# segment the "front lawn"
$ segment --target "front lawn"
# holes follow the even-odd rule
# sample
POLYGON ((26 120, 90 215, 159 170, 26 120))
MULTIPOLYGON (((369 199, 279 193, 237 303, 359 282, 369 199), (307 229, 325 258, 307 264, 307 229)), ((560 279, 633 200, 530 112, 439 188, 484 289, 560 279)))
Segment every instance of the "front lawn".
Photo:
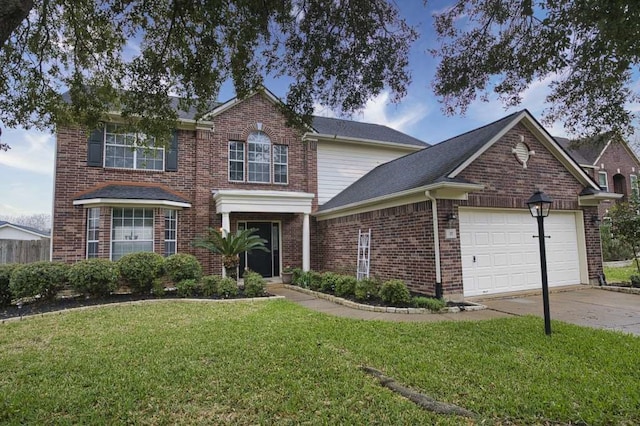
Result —
POLYGON ((478 423, 519 424, 640 424, 640 371, 637 364, 640 338, 554 322, 552 337, 545 336, 541 318, 527 317, 480 322, 406 323, 367 322, 333 317, 310 311, 286 301, 223 304, 163 301, 151 304, 114 306, 0 324, 0 423, 17 424, 377 424, 469 424, 467 419, 431 414, 383 387, 357 367, 364 365, 372 366, 403 384, 445 402, 456 404, 479 414, 478 423))
POLYGON ((634 274, 638 274, 638 270, 634 262, 630 266, 620 267, 612 267, 604 266, 604 273, 608 284, 625 283, 630 283, 630 276, 634 274))

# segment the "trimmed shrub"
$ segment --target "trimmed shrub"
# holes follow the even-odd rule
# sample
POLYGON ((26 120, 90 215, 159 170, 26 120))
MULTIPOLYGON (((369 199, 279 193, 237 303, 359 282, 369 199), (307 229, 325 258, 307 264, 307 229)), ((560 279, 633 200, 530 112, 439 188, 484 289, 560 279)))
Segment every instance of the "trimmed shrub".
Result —
POLYGON ((302 287, 306 287, 304 278, 306 277, 306 273, 300 268, 294 268, 292 271, 292 284, 302 287))
POLYGON ((177 295, 180 297, 190 297, 198 295, 200 293, 201 289, 199 281, 195 279, 184 279, 176 284, 177 295))
POLYGON ((354 292, 355 299, 363 301, 377 299, 379 296, 380 286, 380 282, 373 278, 365 278, 357 281, 354 292))
POLYGON ((138 293, 149 292, 154 285, 154 283, 162 274, 162 270, 164 262, 164 258, 157 253, 149 252, 136 252, 124 256, 117 261, 121 277, 130 288, 133 293, 138 293))
POLYGON ((160 279, 156 279, 153 284, 152 291, 153 295, 156 297, 161 297, 165 295, 166 293, 165 287, 165 283, 161 280, 160 279))
POLYGON ((57 294, 68 282, 69 265, 61 263, 57 263, 46 261, 42 261, 23 265, 12 272, 10 283, 10 288, 14 298, 34 297, 38 295, 45 300, 53 300, 57 294))
POLYGON ((109 260, 103 259, 87 259, 72 265, 69 271, 69 280, 71 285, 76 291, 89 296, 97 297, 106 296, 116 289, 118 285, 119 273, 117 265, 109 260))
POLYGON ((390 280, 383 283, 380 289, 379 295, 382 301, 393 306, 403 306, 409 304, 411 300, 411 295, 404 281, 395 279, 396 280, 390 280))
POLYGON ((204 276, 201 280, 201 285, 203 296, 208 297, 216 296, 217 294, 218 283, 222 278, 216 275, 210 275, 204 276))
POLYGON ((255 272, 247 272, 244 276, 244 295, 248 297, 259 297, 264 295, 266 286, 266 282, 264 278, 259 274, 255 272))
POLYGON ((320 283, 320 291, 326 293, 334 293, 336 286, 338 280, 340 276, 338 274, 331 272, 326 272, 321 274, 320 283))
POLYGON ((335 294, 340 297, 354 296, 355 292, 356 285, 358 281, 354 276, 344 275, 339 275, 336 283, 335 290, 335 294))
POLYGON ((175 283, 178 283, 183 280, 190 279, 199 280, 202 276, 202 268, 200 263, 194 255, 183 253, 179 253, 170 256, 164 259, 164 269, 169 278, 175 283))
POLYGON ((22 265, 13 263, 15 264, 6 264, 0 265, 0 306, 9 306, 13 297, 12 292, 10 286, 10 281, 13 271, 22 265))
POLYGON ((634 274, 630 276, 631 286, 635 288, 640 288, 640 275, 636 274, 634 274))
POLYGON ((446 307, 446 302, 443 300, 430 297, 417 296, 412 298, 412 303, 414 307, 419 308, 425 308, 433 312, 437 312, 446 307))
POLYGON ((313 271, 307 271, 306 274, 307 286, 312 290, 316 291, 320 290, 322 283, 322 276, 320 273, 313 271))
POLYGON ((237 283, 234 279, 229 277, 225 277, 220 280, 217 284, 216 289, 216 295, 221 298, 226 299, 231 298, 237 296, 238 292, 238 287, 237 283))
POLYGON ((603 261, 617 261, 626 260, 634 258, 633 251, 629 244, 619 239, 614 238, 611 231, 612 226, 609 221, 604 221, 600 228, 600 232, 602 247, 602 251, 603 261))

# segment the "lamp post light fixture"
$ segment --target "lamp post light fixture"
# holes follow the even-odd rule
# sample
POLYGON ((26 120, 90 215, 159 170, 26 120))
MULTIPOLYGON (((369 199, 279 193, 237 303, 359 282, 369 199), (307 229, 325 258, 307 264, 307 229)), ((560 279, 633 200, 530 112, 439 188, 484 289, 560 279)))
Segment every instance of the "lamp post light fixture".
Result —
POLYGON ((540 256, 541 264, 543 303, 545 327, 545 335, 551 335, 548 283, 546 255, 544 228, 544 218, 548 216, 551 208, 552 199, 541 191, 536 191, 529 199, 526 203, 532 216, 537 219, 540 256))

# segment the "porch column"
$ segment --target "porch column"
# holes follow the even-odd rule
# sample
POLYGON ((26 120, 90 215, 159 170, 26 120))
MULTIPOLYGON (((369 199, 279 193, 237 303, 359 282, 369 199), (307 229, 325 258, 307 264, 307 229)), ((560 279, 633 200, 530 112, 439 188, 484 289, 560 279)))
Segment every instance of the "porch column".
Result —
POLYGON ((227 211, 227 213, 222 213, 222 237, 226 237, 230 231, 230 215, 227 211))
POLYGON ((303 271, 310 271, 310 218, 308 213, 305 213, 303 217, 303 226, 302 257, 302 267, 303 271))
MULTIPOLYGON (((221 232, 223 237, 226 237, 230 231, 230 213, 226 212, 222 212, 222 227, 221 232)), ((222 274, 221 274, 223 278, 226 277, 226 271, 223 264, 222 270, 222 274)))

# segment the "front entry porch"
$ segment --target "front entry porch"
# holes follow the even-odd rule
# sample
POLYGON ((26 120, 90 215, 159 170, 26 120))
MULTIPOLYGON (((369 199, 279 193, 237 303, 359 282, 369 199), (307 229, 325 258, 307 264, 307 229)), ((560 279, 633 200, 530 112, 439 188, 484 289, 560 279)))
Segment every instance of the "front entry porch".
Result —
POLYGON ((256 251, 241 257, 240 276, 245 267, 259 273, 265 277, 272 277, 279 276, 283 266, 283 261, 289 261, 288 265, 301 267, 306 271, 310 270, 310 216, 314 194, 300 192, 278 191, 243 190, 218 190, 213 192, 213 196, 216 206, 216 212, 222 216, 221 220, 223 234, 239 229, 256 228, 258 234, 267 241, 267 247, 271 252, 256 251), (293 256, 291 250, 297 251, 293 256), (293 263, 290 259, 296 259, 293 263), (289 259, 285 258, 288 253, 289 259))

